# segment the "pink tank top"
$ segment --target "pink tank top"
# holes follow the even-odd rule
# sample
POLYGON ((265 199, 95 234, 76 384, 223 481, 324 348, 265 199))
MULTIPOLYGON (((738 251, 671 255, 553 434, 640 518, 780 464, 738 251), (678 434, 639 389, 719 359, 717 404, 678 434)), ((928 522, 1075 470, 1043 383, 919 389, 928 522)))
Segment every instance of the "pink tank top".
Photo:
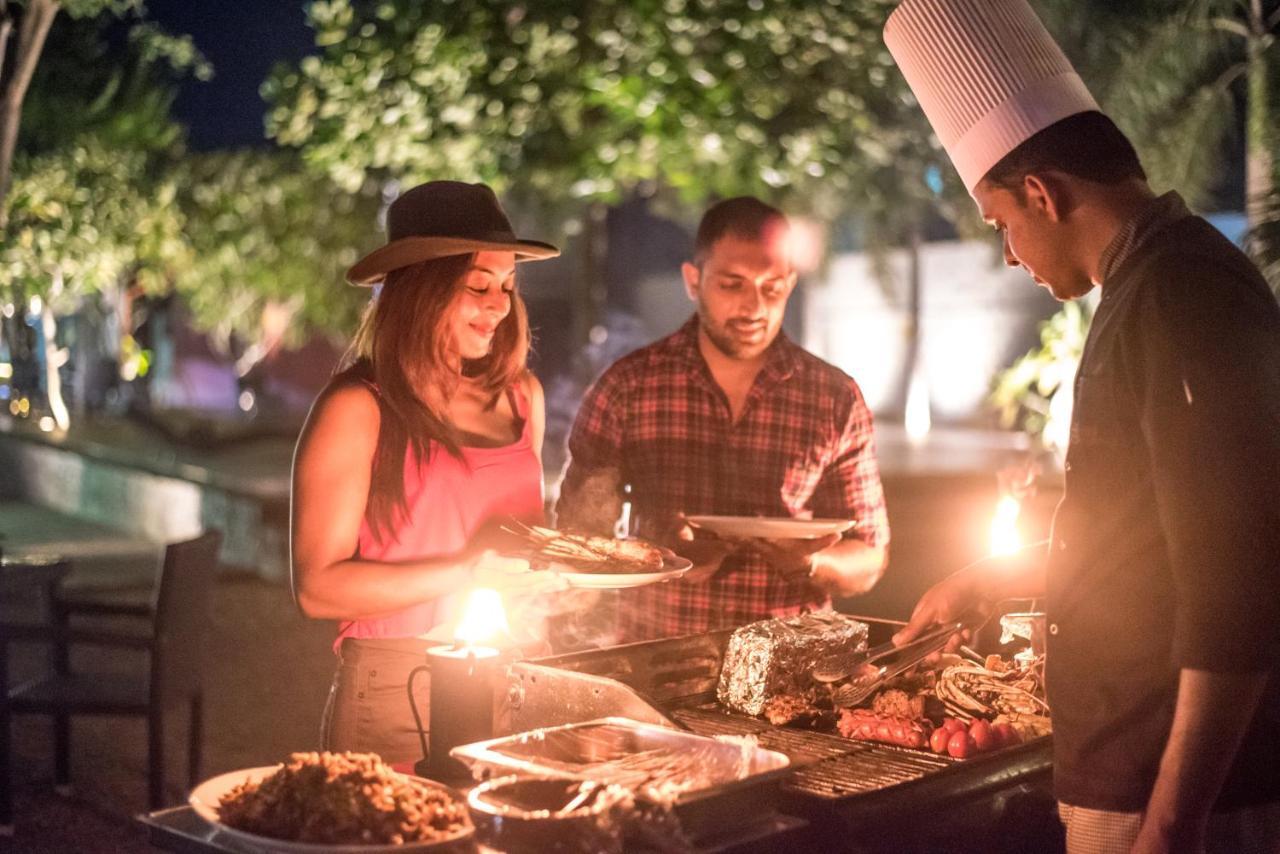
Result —
MULTIPOLYGON (((411 450, 406 454, 404 476, 407 513, 396 538, 380 541, 366 519, 359 530, 358 554, 365 559, 392 562, 449 554, 461 550, 484 523, 496 517, 512 516, 531 525, 544 523, 541 465, 533 449, 527 400, 518 388, 512 388, 514 408, 525 423, 520 436, 513 444, 495 448, 463 447, 461 461, 435 444, 427 462, 420 462, 411 450)), ((427 601, 385 617, 341 622, 336 645, 346 638, 398 638, 419 636, 448 619, 455 603, 447 599, 427 601)))

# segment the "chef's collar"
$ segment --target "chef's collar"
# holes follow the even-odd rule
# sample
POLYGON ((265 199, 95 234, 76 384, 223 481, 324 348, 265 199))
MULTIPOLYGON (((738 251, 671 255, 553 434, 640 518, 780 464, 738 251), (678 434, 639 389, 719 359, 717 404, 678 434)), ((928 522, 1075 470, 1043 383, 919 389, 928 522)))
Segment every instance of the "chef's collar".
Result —
POLYGON ((1147 201, 1133 217, 1123 226, 1104 250, 1100 258, 1098 273, 1100 281, 1104 284, 1125 261, 1153 234, 1176 221, 1191 214, 1182 197, 1174 190, 1147 201))

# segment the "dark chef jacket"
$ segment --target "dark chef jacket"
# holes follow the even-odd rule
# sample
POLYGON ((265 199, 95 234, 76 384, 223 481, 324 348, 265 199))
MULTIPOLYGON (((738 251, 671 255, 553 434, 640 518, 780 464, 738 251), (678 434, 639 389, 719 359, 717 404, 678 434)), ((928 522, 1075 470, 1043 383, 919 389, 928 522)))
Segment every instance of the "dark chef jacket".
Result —
MULTIPOLYGON (((1259 273, 1243 254, 1204 220, 1188 214, 1173 194, 1151 203, 1164 205, 1166 213, 1105 280, 1078 374, 1063 497, 1055 518, 1048 570, 1048 695, 1054 718, 1055 786, 1061 802, 1119 812, 1145 809, 1171 727, 1180 667, 1212 671, 1276 671, 1280 641, 1280 309, 1259 273)), ((1280 681, 1273 677, 1218 803, 1218 809, 1280 800, 1280 681)))

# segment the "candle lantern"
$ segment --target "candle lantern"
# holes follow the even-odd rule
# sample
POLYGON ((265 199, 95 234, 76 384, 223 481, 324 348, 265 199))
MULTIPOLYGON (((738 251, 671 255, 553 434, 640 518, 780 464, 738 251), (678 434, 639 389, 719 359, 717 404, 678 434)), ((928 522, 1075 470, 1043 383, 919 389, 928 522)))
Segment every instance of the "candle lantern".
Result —
POLYGON ((491 738, 494 734, 494 687, 501 674, 502 656, 497 648, 488 645, 509 633, 501 598, 495 590, 480 589, 472 592, 456 629, 454 644, 429 648, 426 654, 430 672, 428 741, 429 746, 424 768, 426 776, 443 780, 467 778, 467 768, 449 755, 452 747, 491 738))
POLYGON ((427 763, 427 776, 444 780, 468 776, 466 767, 448 755, 452 747, 492 738, 494 733, 494 686, 499 670, 499 652, 495 648, 467 645, 436 646, 427 651, 430 674, 429 749, 427 763))

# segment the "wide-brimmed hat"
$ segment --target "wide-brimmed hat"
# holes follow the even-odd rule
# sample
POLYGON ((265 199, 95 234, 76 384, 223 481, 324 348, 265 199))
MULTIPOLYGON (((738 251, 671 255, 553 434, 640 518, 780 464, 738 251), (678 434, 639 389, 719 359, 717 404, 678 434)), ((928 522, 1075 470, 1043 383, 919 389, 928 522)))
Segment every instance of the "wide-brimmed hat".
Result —
POLYGON ((548 243, 518 238, 492 189, 485 185, 450 181, 433 181, 416 186, 401 194, 389 207, 387 218, 388 243, 365 256, 347 271, 347 280, 354 285, 371 286, 381 281, 388 272, 427 260, 488 250, 514 252, 517 261, 539 260, 559 256, 559 249, 548 243))

